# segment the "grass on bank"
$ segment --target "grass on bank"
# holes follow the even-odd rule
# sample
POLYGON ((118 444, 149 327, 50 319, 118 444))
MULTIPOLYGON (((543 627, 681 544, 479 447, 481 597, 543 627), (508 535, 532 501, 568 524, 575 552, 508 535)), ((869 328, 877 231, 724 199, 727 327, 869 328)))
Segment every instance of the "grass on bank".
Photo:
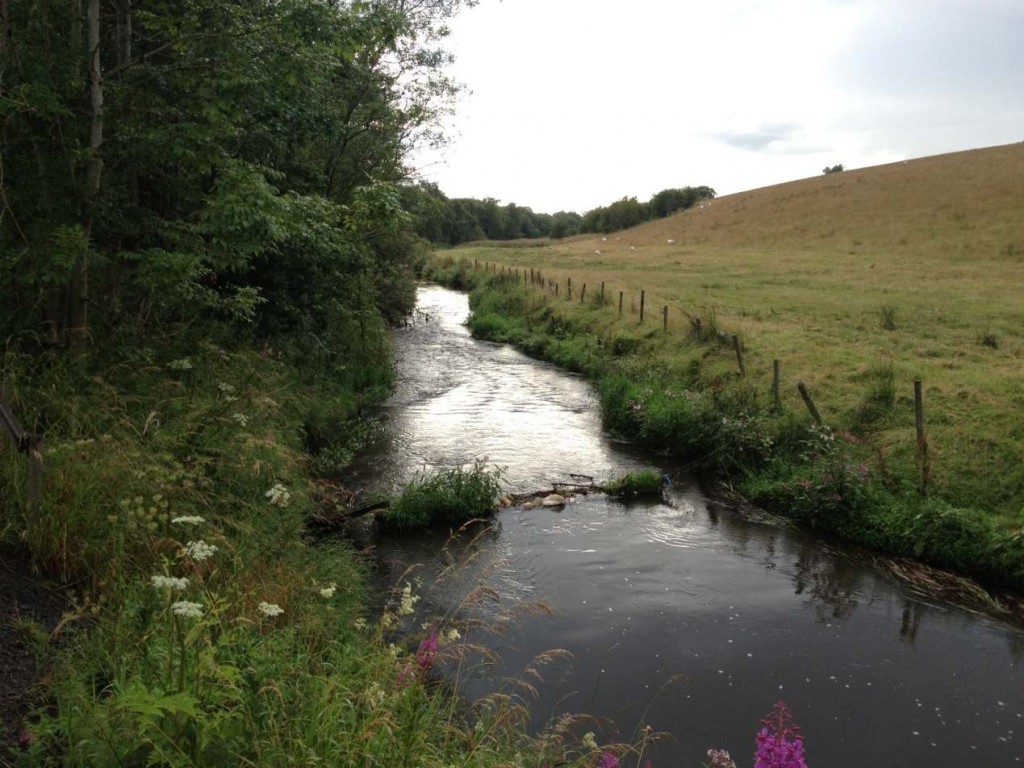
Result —
MULTIPOLYGON (((532 740, 523 733, 523 691, 513 686, 472 705, 435 679, 437 666, 464 664, 479 629, 461 624, 459 616, 430 616, 416 609, 412 586, 382 603, 366 587, 363 562, 343 540, 315 544, 303 532, 317 490, 309 469, 317 463, 307 452, 312 424, 349 423, 362 400, 386 391, 387 369, 363 372, 364 387, 352 388, 304 376, 271 355, 225 350, 208 343, 183 356, 171 353, 90 368, 82 361, 22 359, 9 350, 2 362, 8 396, 26 424, 46 425, 45 472, 41 505, 31 510, 26 500, 24 457, 7 450, 0 457, 0 530, 4 543, 27 550, 40 573, 67 584, 73 605, 56 633, 56 645, 40 639, 39 655, 48 672, 39 695, 40 707, 23 740, 28 747, 0 754, 0 763, 22 766, 190 766, 322 764, 359 766, 540 765, 547 759, 592 766, 600 752, 583 747, 567 721, 532 740)), ((337 435, 330 442, 352 451, 337 435)))

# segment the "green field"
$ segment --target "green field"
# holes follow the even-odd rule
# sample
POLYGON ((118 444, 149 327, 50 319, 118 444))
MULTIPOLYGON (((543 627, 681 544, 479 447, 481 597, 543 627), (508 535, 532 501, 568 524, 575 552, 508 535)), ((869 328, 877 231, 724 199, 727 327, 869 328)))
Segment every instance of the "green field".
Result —
MULTIPOLYGON (((768 401, 774 360, 780 360, 783 402, 790 411, 804 410, 795 385, 805 381, 826 422, 861 437, 878 461, 909 476, 917 471, 913 380, 922 379, 930 465, 930 492, 954 504, 991 512, 1014 527, 1024 503, 1024 143, 828 175, 722 197, 700 207, 626 231, 563 240, 467 245, 444 254, 489 269, 536 270, 559 283, 559 295, 539 286, 530 287, 562 316, 606 340, 622 336, 653 336, 662 361, 694 355, 693 318, 742 341, 749 386, 768 401), (608 303, 592 302, 603 281, 608 303), (641 289, 646 292, 643 324, 638 314, 641 289), (668 306, 668 329, 662 341, 662 311, 668 306), (624 295, 622 317, 617 313, 619 291, 624 295), (588 301, 578 302, 585 283, 588 301)), ((737 369, 731 346, 723 343, 700 353, 705 381, 737 369)))

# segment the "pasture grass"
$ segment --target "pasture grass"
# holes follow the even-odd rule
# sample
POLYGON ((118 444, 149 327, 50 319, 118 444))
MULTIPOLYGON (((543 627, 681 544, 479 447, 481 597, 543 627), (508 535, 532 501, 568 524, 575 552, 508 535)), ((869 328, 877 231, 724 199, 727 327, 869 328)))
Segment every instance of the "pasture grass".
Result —
POLYGON ((437 278, 455 269, 473 286, 471 328, 479 336, 516 343, 529 353, 591 376, 599 391, 608 428, 658 449, 717 467, 732 487, 767 505, 890 553, 917 555, 929 562, 1005 583, 1024 584, 1020 534, 1024 504, 1024 382, 1020 375, 1024 353, 1024 260, 1017 244, 1024 242, 1023 144, 835 174, 724 197, 672 217, 606 236, 582 236, 529 248, 474 244, 438 255, 437 278), (842 451, 812 450, 810 416, 796 388, 802 381, 842 451), (915 426, 914 379, 922 380, 927 450, 919 448, 915 426), (773 366, 777 359, 781 370, 780 406, 773 401, 773 366), (739 346, 746 375, 741 375, 735 346, 739 346))
MULTIPOLYGON (((560 284, 559 296, 533 284, 522 302, 548 306, 552 357, 565 345, 558 328, 581 326, 618 356, 642 344, 658 365, 684 368, 698 358, 705 382, 722 381, 738 372, 731 337, 741 341, 746 372, 744 386, 759 405, 771 399, 773 359, 780 361, 783 408, 798 413, 804 410, 795 384, 804 381, 827 424, 855 430, 894 472, 910 477, 917 472, 913 380, 922 380, 933 493, 955 505, 976 507, 1016 525, 1024 508, 1024 381, 1020 374, 1024 357, 1024 218, 1024 143, 828 175, 728 196, 668 218, 605 236, 582 236, 532 247, 470 245, 447 252, 459 261, 535 273, 560 284), (668 306, 668 333, 662 333, 662 307, 668 306), (639 318, 641 289, 645 292, 644 321, 639 318), (623 315, 618 314, 619 291, 623 292, 623 315)), ((550 344, 534 337, 524 344, 538 352, 550 344)), ((585 365, 585 356, 572 355, 573 368, 585 365)), ((512 322, 491 317, 473 322, 512 322)))

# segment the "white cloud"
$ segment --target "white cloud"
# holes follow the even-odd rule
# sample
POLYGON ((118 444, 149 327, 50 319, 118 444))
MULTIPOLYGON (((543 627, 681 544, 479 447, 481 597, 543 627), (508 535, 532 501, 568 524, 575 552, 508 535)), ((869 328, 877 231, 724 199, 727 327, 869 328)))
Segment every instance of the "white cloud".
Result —
POLYGON ((665 187, 707 184, 724 193, 817 174, 825 164, 852 167, 1024 139, 1024 8, 1017 0, 750 0, 685 1, 635 0, 627 5, 600 0, 485 0, 453 21, 450 46, 458 58, 452 73, 472 91, 462 99, 443 163, 426 156, 424 174, 451 196, 494 197, 543 211, 584 210, 629 195, 645 199, 665 187))

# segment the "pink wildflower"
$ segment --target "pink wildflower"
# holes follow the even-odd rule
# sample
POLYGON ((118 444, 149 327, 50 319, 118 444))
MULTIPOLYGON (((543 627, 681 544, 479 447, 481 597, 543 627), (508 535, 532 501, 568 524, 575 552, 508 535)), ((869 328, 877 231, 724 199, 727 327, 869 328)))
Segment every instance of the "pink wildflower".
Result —
POLYGON ((619 768, 620 764, 616 756, 611 751, 606 751, 602 753, 597 765, 597 768, 619 768))
POLYGON ((420 644, 416 654, 416 660, 422 670, 428 670, 432 667, 437 653, 438 637, 435 628, 420 644))
POLYGON ((803 739, 784 702, 780 700, 773 708, 772 712, 763 721, 763 726, 756 736, 757 743, 754 768, 808 768, 804 758, 803 739))

